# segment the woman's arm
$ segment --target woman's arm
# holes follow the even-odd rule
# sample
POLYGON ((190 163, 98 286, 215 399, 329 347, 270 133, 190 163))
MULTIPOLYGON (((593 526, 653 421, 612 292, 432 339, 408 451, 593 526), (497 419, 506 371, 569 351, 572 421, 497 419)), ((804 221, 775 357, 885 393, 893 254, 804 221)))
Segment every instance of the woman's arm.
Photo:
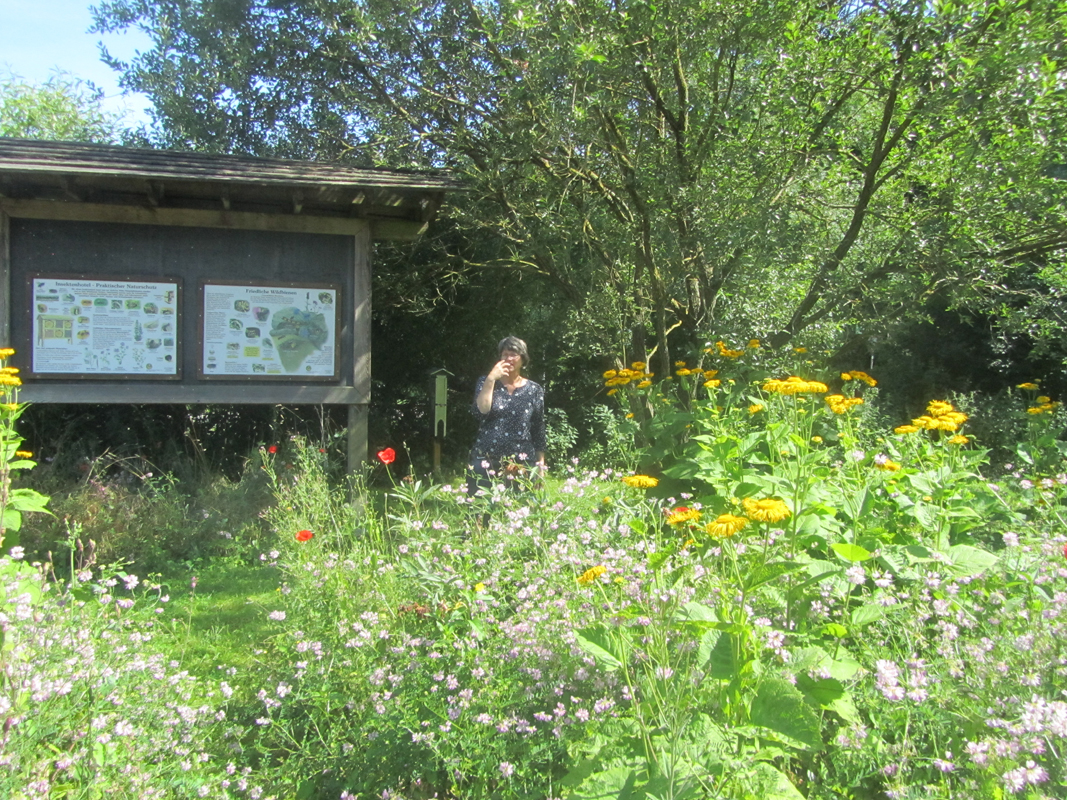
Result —
POLYGON ((510 367, 509 363, 501 359, 492 369, 484 380, 476 396, 476 406, 478 411, 484 415, 488 414, 492 409, 493 395, 496 383, 503 378, 508 376, 510 367))

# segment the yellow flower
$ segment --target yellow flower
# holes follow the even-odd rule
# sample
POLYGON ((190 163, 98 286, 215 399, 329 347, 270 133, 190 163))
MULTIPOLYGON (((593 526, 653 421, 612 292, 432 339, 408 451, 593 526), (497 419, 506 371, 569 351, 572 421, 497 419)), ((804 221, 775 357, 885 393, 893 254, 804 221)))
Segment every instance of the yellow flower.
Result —
POLYGON ((894 433, 901 434, 909 434, 918 432, 921 429, 917 426, 909 424, 905 424, 894 428, 894 433))
POLYGON ((632 412, 630 412, 625 415, 626 419, 630 419, 634 418, 634 413, 632 412))
POLYGON ((927 411, 930 416, 937 417, 950 413, 955 409, 949 402, 933 400, 928 404, 927 411))
POLYGON ((1042 406, 1035 406, 1027 409, 1027 414, 1035 415, 1044 413, 1049 410, 1042 406))
POLYGON ((1039 404, 1047 404, 1051 402, 1051 398, 1043 395, 1036 398, 1036 402, 1039 404))
POLYGON ((15 454, 17 457, 27 459, 32 457, 34 454, 30 451, 16 451, 15 454))
POLYGON ((748 525, 748 521, 745 517, 737 516, 730 514, 722 514, 713 521, 706 525, 705 530, 709 536, 720 539, 731 537, 748 525))
POLYGON ((813 436, 811 439, 812 442, 818 444, 823 442, 823 438, 820 436, 813 436))
POLYGON ((763 404, 755 403, 756 404, 751 404, 748 408, 749 413, 753 415, 763 410, 764 408, 763 404))
POLYGON ((474 587, 475 593, 483 593, 486 591, 486 587, 484 583, 478 582, 474 587))
POLYGON ((841 377, 843 381, 858 380, 863 382, 872 387, 877 385, 877 381, 865 372, 857 370, 852 370, 852 371, 841 373, 841 377))
POLYGON ((804 354, 808 352, 807 348, 805 347, 795 347, 797 348, 793 348, 793 352, 799 354, 804 354))
POLYGON ((754 349, 760 347, 760 340, 754 338, 749 340, 748 347, 754 349))
POLYGON ((1039 390, 1038 382, 1025 382, 1017 385, 1017 388, 1028 390, 1039 390))
POLYGON ((586 585, 593 582, 600 576, 607 572, 606 566, 599 565, 589 569, 576 578, 579 584, 586 585))
POLYGON ((815 393, 824 393, 828 391, 828 387, 824 383, 816 381, 807 381, 797 376, 791 376, 784 380, 775 379, 767 380, 762 387, 764 391, 788 395, 815 393))
POLYGON ((0 370, 0 374, 15 375, 19 373, 19 369, 14 367, 2 367, 0 370))
POLYGON ((948 439, 948 444, 961 445, 968 444, 970 440, 967 436, 958 434, 948 439))
POLYGON ((708 389, 718 388, 721 384, 721 380, 717 379, 711 379, 704 381, 703 386, 708 389))
POLYGON ((631 364, 631 369, 641 371, 645 369, 647 363, 640 361, 636 361, 631 364))
POLYGON ((749 498, 743 498, 742 503, 748 518, 762 522, 779 522, 789 517, 791 512, 784 502, 777 498, 763 498, 759 499, 749 498))
POLYGON ((684 361, 678 361, 674 362, 674 367, 684 367, 686 366, 686 362, 684 361))
POLYGON ((898 471, 901 466, 899 463, 887 459, 880 462, 876 460, 875 465, 878 469, 885 471, 892 472, 898 471))
POLYGON ((688 376, 692 374, 691 370, 685 368, 681 368, 676 370, 675 375, 683 377, 688 376))
POLYGON ((634 475, 621 478, 622 482, 631 487, 636 488, 653 488, 657 486, 660 481, 656 478, 645 475, 634 475))
POLYGON ((618 391, 618 389, 616 388, 611 388, 606 392, 607 396, 611 396, 615 395, 618 391))
POLYGON ((15 354, 15 350, 12 348, 0 348, 0 359, 5 359, 10 357, 15 354))
POLYGON ((702 514, 699 510, 683 507, 668 514, 665 521, 670 525, 675 526, 690 522, 696 522, 700 520, 702 514))
POLYGON ((0 374, 0 385, 13 386, 21 386, 22 384, 21 380, 16 376, 4 374, 0 374))
POLYGON ((637 384, 637 388, 642 389, 651 386, 651 380, 645 379, 637 384))
POLYGON ((610 379, 615 378, 619 373, 615 370, 607 370, 601 375, 605 379, 610 379))
POLYGON ((845 414, 850 408, 864 403, 863 398, 848 398, 842 395, 829 395, 824 399, 834 414, 845 414))
POLYGON ((733 350, 728 348, 723 341, 717 341, 715 345, 720 355, 726 358, 734 359, 738 358, 744 354, 744 351, 740 350, 733 350))

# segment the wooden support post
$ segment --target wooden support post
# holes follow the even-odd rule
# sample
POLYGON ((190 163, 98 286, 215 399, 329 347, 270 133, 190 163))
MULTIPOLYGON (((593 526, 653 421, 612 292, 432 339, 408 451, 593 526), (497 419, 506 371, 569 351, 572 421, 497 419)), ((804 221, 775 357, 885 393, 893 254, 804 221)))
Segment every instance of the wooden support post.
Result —
MULTIPOLYGON (((11 330, 11 264, 10 241, 10 218, 4 211, 0 210, 0 347, 12 347, 11 330)), ((28 353, 23 356, 29 358, 28 353)))
POLYGON ((353 314, 352 318, 353 364, 352 384, 359 399, 356 404, 349 405, 347 469, 350 475, 362 468, 368 457, 368 414, 371 397, 371 233, 369 224, 365 223, 353 238, 353 314))
POLYGON ((364 404, 348 405, 347 442, 347 469, 349 476, 358 473, 366 462, 368 457, 368 406, 364 404))

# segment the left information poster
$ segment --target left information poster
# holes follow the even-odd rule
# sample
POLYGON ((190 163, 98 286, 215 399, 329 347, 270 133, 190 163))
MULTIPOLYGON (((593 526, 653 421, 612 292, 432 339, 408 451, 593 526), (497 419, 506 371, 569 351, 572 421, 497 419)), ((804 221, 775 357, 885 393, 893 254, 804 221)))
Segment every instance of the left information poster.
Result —
POLYGON ((30 276, 32 312, 32 373, 39 376, 76 374, 85 377, 113 377, 126 376, 168 378, 180 378, 179 338, 179 280, 152 281, 97 278, 30 276))

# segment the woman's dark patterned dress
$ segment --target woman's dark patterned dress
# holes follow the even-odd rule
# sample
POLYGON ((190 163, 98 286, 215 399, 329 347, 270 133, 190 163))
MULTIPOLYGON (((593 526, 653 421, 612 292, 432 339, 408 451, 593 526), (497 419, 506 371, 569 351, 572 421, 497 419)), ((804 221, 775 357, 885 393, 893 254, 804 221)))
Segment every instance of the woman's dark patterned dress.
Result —
POLYGON ((477 397, 486 379, 484 375, 477 383, 473 412, 479 423, 479 431, 471 452, 471 468, 478 476, 485 478, 498 471, 502 461, 510 460, 528 464, 535 463, 538 454, 546 450, 546 432, 544 410, 544 390, 540 385, 529 379, 511 395, 499 381, 494 387, 492 407, 488 413, 482 415, 477 406, 477 397))

